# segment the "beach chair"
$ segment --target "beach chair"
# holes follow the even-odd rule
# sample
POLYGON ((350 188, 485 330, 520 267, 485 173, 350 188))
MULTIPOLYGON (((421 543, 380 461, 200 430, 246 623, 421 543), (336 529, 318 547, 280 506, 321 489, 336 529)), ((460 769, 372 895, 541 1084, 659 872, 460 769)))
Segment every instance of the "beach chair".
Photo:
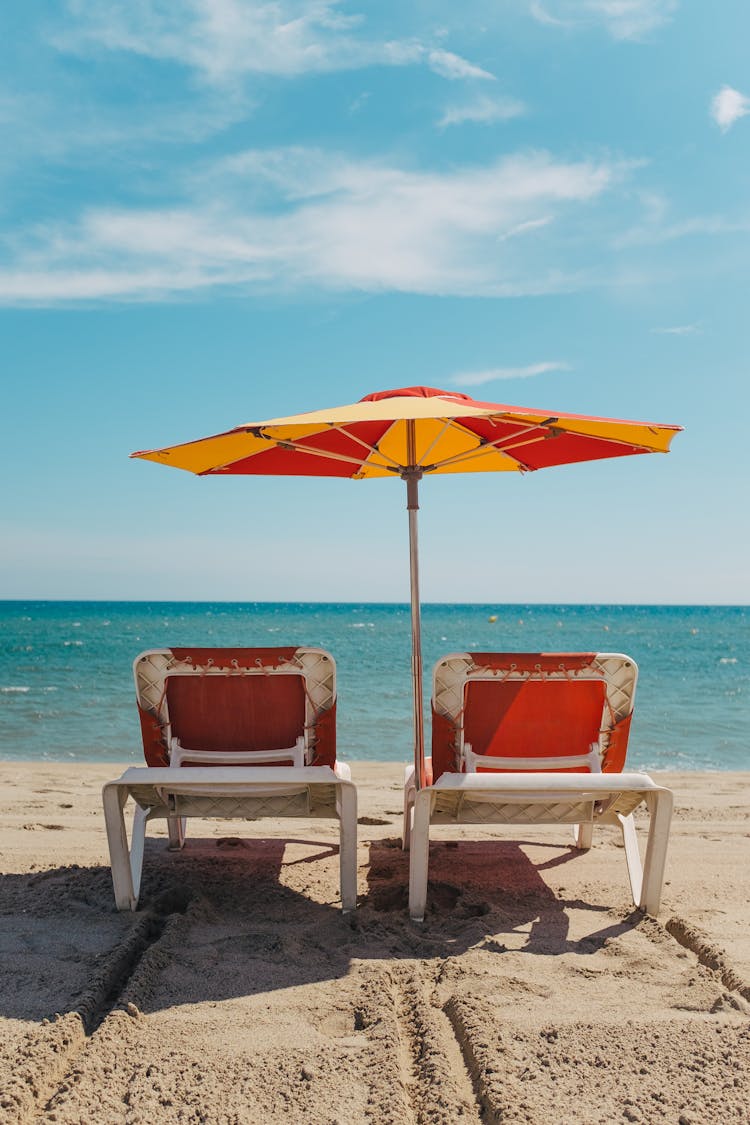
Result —
POLYGON ((119 779, 104 785, 103 799, 116 906, 121 910, 137 908, 147 822, 166 818, 171 849, 184 846, 186 818, 335 817, 339 820, 341 905, 345 913, 356 906, 356 860, 357 800, 348 765, 336 761, 336 668, 331 654, 316 648, 173 649, 144 651, 134 662, 135 687, 147 767, 128 768, 119 779), (123 812, 130 797, 136 803, 129 846, 123 812))
POLYGON ((404 804, 404 848, 410 847, 409 911, 414 920, 423 920, 426 907, 430 824, 573 824, 575 846, 589 849, 595 824, 615 825, 621 830, 634 904, 654 916, 659 910, 672 808, 672 792, 654 783, 646 773, 623 773, 637 678, 637 665, 623 654, 456 653, 443 657, 434 668, 432 708, 432 757, 427 759, 426 785, 417 791, 413 769, 407 770, 404 804), (641 863, 633 812, 644 801, 650 815, 645 861, 641 863))

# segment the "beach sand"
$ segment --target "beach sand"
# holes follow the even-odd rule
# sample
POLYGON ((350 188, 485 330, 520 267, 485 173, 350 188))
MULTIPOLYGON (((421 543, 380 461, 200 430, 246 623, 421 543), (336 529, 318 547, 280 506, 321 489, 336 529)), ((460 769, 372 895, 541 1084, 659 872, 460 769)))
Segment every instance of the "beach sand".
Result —
POLYGON ((669 1122, 680 1125, 750 1120, 750 774, 658 774, 675 791, 676 805, 662 910, 658 922, 633 911, 618 833, 600 828, 590 853, 573 852, 566 829, 437 829, 432 847, 427 918, 420 926, 406 914, 408 857, 400 850, 402 770, 397 764, 354 763, 352 770, 359 789, 359 909, 345 918, 339 910, 336 824, 323 821, 189 822, 189 844, 181 855, 167 852, 161 824, 150 830, 140 911, 119 915, 114 909, 100 798, 101 784, 122 772, 114 766, 2 763, 0 916, 0 1120, 10 1122, 339 1123, 540 1123, 669 1122))

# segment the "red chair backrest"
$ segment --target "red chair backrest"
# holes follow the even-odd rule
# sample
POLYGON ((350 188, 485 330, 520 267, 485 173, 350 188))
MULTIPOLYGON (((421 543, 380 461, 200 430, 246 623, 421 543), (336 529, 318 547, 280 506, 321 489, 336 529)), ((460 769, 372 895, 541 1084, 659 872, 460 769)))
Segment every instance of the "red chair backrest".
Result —
POLYGON ((606 695, 606 684, 600 680, 563 681, 533 680, 522 682, 487 680, 470 680, 465 684, 464 701, 464 741, 470 743, 474 754, 508 757, 560 757, 585 754, 599 738, 606 695))
POLYGON ((335 665, 330 654, 315 648, 276 648, 182 648, 151 650, 140 655, 134 663, 138 709, 146 761, 149 766, 165 766, 170 763, 165 729, 168 716, 172 733, 184 747, 200 751, 222 750, 228 752, 293 748, 298 737, 307 734, 313 765, 336 766, 336 720, 335 665))
POLYGON ((470 743, 474 754, 496 757, 561 757, 586 754, 594 742, 602 747, 602 772, 621 772, 625 764, 638 666, 629 657, 616 653, 473 653, 451 653, 436 664, 433 683, 431 780, 435 782, 443 773, 460 771, 460 740, 470 743))
POLYGON ((305 734, 305 693, 303 676, 290 674, 268 675, 256 674, 244 675, 167 675, 166 696, 172 736, 178 738, 183 746, 193 750, 246 751, 279 749, 293 747, 297 738, 305 734))

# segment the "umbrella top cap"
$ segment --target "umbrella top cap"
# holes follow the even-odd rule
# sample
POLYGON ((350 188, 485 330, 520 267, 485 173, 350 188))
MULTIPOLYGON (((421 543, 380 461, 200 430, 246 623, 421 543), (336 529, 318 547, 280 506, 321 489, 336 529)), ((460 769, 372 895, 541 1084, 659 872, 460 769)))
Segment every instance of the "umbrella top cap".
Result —
POLYGON ((413 386, 376 392, 366 395, 359 401, 363 403, 368 402, 375 402, 395 398, 432 398, 437 397, 465 403, 473 402, 469 395, 458 392, 446 391, 424 386, 413 386))

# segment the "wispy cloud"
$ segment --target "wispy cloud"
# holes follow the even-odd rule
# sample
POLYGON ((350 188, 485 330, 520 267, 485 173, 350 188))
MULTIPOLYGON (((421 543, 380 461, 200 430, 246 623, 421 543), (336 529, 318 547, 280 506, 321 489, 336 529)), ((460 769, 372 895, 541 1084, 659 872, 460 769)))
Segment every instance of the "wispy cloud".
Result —
POLYGON ((570 366, 566 363, 558 361, 546 361, 519 367, 502 367, 470 372, 463 372, 449 377, 449 381, 455 385, 462 386, 480 386, 496 381, 533 377, 553 372, 570 370, 570 366))
POLYGON ((250 72, 287 76, 339 68, 348 49, 364 47, 353 34, 359 18, 341 14, 335 3, 283 0, 273 3, 245 3, 241 0, 190 0, 177 6, 170 0, 68 0, 69 19, 54 38, 60 48, 83 53, 99 49, 132 53, 146 58, 169 60, 199 72, 208 84, 224 84, 250 72))
POLYGON ((645 221, 635 225, 615 237, 612 244, 615 248, 620 250, 632 247, 649 245, 653 246, 690 238, 723 237, 750 234, 750 218, 746 215, 732 216, 711 214, 694 216, 684 219, 668 221, 666 217, 652 220, 647 217, 645 221))
POLYGON ((563 27, 567 26, 567 21, 552 14, 547 7, 543 6, 538 0, 530 0, 529 5, 529 11, 533 18, 538 22, 545 25, 563 27))
POLYGON ((684 336, 691 335, 701 332, 701 326, 698 322, 692 324, 655 328, 650 331, 655 334, 661 334, 679 336, 684 336))
POLYGON ((542 229, 550 224, 554 220, 550 215, 526 220, 512 227, 498 236, 498 241, 505 241, 542 229))
POLYGON ((678 0, 542 0, 530 0, 529 12, 537 22, 551 26, 572 27, 591 25, 603 25, 613 38, 624 40, 638 40, 669 21, 678 8, 678 0))
POLYGON ((436 73, 451 80, 462 79, 473 79, 494 80, 494 75, 450 52, 442 49, 434 49, 427 52, 427 59, 430 66, 436 73))
POLYGON ((438 123, 441 128, 468 123, 466 122, 488 125, 516 118, 526 113, 526 107, 523 102, 510 98, 492 98, 485 95, 463 103, 449 107, 445 110, 438 123))
POLYGON ((723 133, 727 132, 735 123, 738 119, 750 113, 750 99, 732 87, 725 84, 713 98, 711 104, 711 116, 723 133))
POLYGON ((491 79, 493 75, 450 51, 418 40, 381 40, 368 33, 363 16, 343 12, 340 0, 189 0, 179 5, 170 0, 67 0, 68 18, 57 30, 53 40, 60 50, 84 54, 101 50, 125 52, 152 59, 173 62, 196 73, 207 86, 229 87, 252 75, 288 77, 381 65, 390 66, 425 65, 448 79, 491 79))
POLYGON ((0 301, 7 304, 63 302, 87 299, 155 300, 222 286, 243 289, 317 288, 495 296, 557 291, 577 287, 574 245, 587 245, 589 209, 626 174, 627 169, 603 162, 562 163, 543 153, 513 156, 479 167, 468 166, 444 172, 407 170, 384 162, 351 160, 340 154, 305 148, 247 151, 204 168, 183 185, 183 202, 178 206, 143 208, 90 208, 67 223, 50 220, 6 238, 6 266, 0 273, 0 301), (541 244, 533 257, 514 239, 503 242, 510 231, 539 226, 539 210, 559 221, 565 240, 566 270, 557 265, 554 246, 547 256, 541 244))
POLYGON ((348 113, 352 116, 362 111, 370 99, 371 95, 369 91, 363 91, 352 101, 348 108, 348 113))

